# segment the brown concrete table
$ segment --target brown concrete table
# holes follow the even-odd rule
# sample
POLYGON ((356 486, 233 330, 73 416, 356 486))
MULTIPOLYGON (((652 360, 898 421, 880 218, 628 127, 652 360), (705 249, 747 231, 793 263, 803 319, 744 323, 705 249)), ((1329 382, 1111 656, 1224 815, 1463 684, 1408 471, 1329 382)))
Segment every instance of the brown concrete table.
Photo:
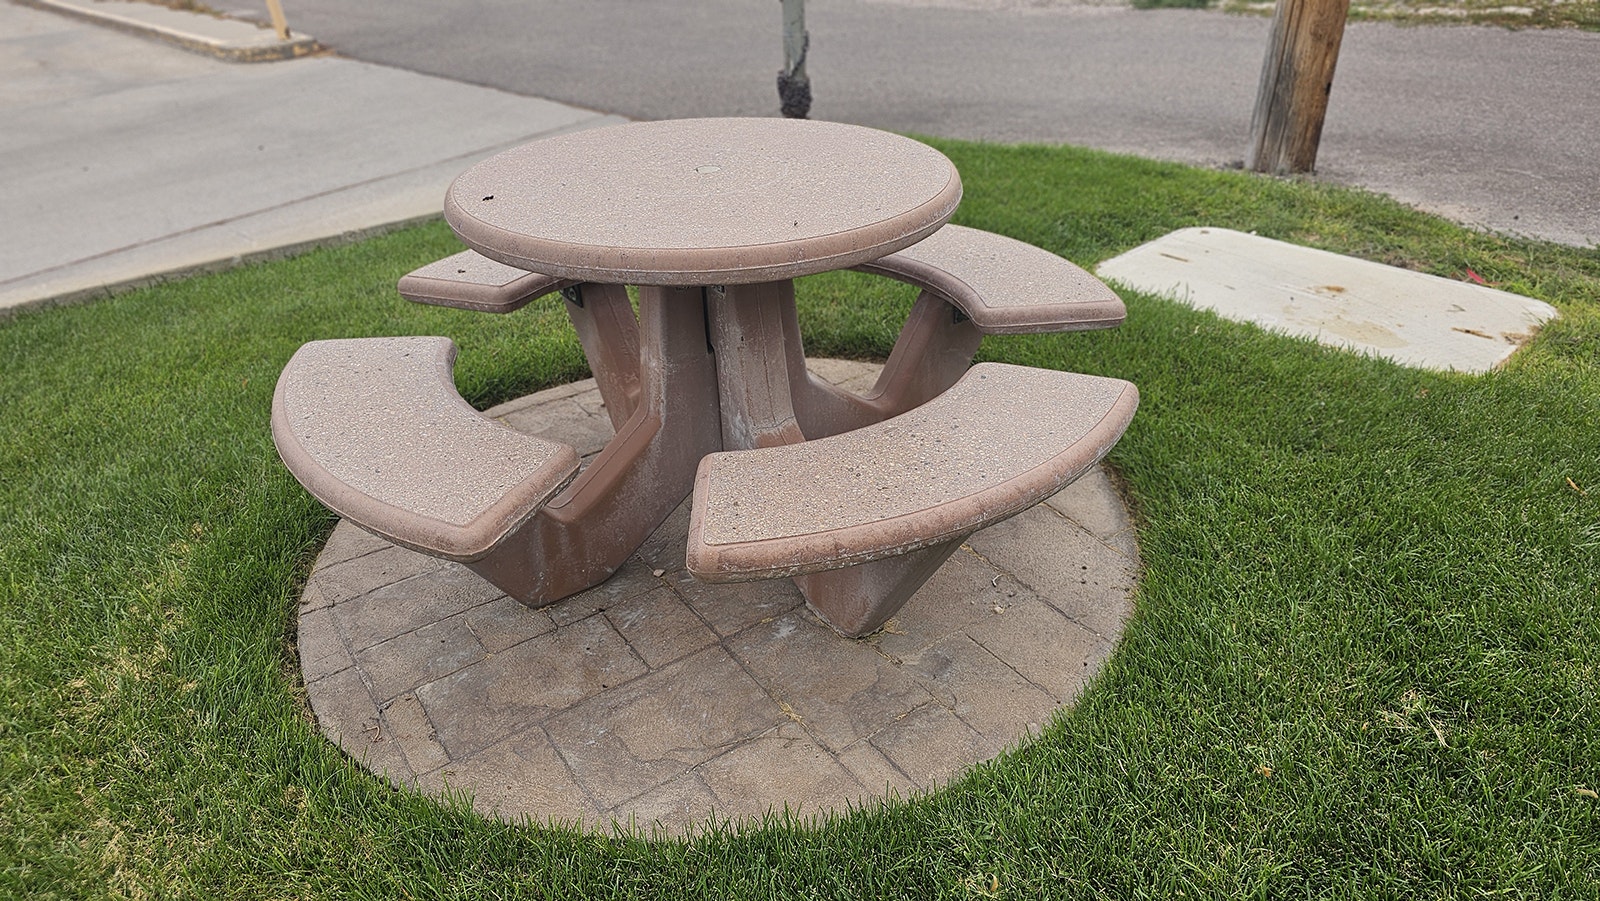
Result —
POLYGON ((689 493, 701 458, 712 452, 798 442, 884 418, 885 411, 806 375, 792 278, 867 263, 918 242, 947 222, 962 196, 958 171, 939 151, 901 136, 844 124, 782 119, 710 119, 633 123, 545 139, 508 151, 465 171, 449 189, 445 218, 468 247, 503 264, 571 281, 566 304, 618 434, 578 477, 493 554, 469 565, 528 604, 554 601, 607 579, 689 493), (640 286, 637 319, 624 285, 640 286))

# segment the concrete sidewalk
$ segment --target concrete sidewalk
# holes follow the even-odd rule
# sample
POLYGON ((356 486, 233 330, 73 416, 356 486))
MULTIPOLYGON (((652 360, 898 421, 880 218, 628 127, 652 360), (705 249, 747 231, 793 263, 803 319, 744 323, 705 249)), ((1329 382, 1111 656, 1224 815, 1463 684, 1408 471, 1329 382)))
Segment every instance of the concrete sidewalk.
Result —
MULTIPOLYGON (((1238 165, 1243 159, 1271 18, 1193 9, 1132 10, 1125 0, 806 0, 814 117, 936 137, 1013 143, 1060 143, 1210 167, 1238 165)), ((1588 247, 1600 241, 1600 55, 1600 33, 1565 29, 1516 30, 1478 26, 1407 27, 1358 20, 1346 27, 1318 160, 1317 180, 1369 189, 1469 225, 1588 247)), ((523 0, 480 0, 441 11, 435 0, 387 0, 378 16, 347 0, 294 0, 294 20, 343 55, 642 119, 776 114, 779 11, 771 0, 543 0, 531 16, 523 0)), ((261 0, 208 0, 244 15, 261 15, 261 0)))
MULTIPOLYGON (((772 24, 728 0, 712 0, 695 20, 720 27, 718 66, 705 67, 703 54, 666 54, 643 68, 548 44, 581 28, 616 54, 642 31, 672 42, 643 11, 636 21, 592 24, 603 12, 563 2, 548 9, 536 35, 515 30, 492 3, 423 51, 392 38, 405 3, 372 30, 323 34, 352 26, 307 1, 292 21, 345 49, 415 68, 448 68, 451 79, 326 54, 272 63, 228 64, 140 37, 58 13, 19 6, 0 2, 0 309, 96 295, 128 285, 362 234, 440 212, 448 182, 475 161, 539 136, 623 120, 580 107, 521 95, 527 79, 568 90, 579 102, 646 116, 771 114, 770 78, 746 73, 769 64, 752 37, 772 24), (467 83, 497 81, 515 93, 467 83)), ((928 81, 910 95, 895 95, 877 69, 833 82, 818 116, 894 129, 1002 140, 1057 140, 1207 165, 1221 165, 1244 125, 1223 120, 1249 112, 1240 84, 1253 85, 1264 22, 1209 14, 1131 17, 1126 10, 1013 18, 919 8, 918 27, 948 39, 951 52, 915 71, 928 81), (1204 91, 1172 91, 1173 74, 1206 71, 1218 50, 1238 76, 1207 79, 1204 91), (1102 49, 1069 54, 1080 78, 1038 77, 1061 67, 1063 34, 1102 49), (1015 58, 997 61, 987 49, 1025 25, 1042 36, 1018 44, 1015 58), (1134 50, 1173 44, 1211 47, 1211 55, 1164 60, 1134 50), (1114 96, 1083 80, 1091 69, 1138 81, 1114 96)), ((1505 68, 1518 60, 1586 59, 1600 36, 1583 33, 1519 34, 1472 28, 1422 43, 1433 31, 1370 27, 1351 31, 1324 143, 1322 178, 1376 189, 1462 221, 1585 246, 1596 241, 1595 97, 1583 72, 1538 76, 1567 92, 1511 99, 1519 85, 1420 72, 1450 59, 1505 68), (1521 170, 1529 136, 1542 136, 1543 155, 1521 170), (1437 105, 1459 129, 1414 116, 1437 105), (1351 142, 1352 120, 1377 133, 1351 142), (1403 83, 1392 83, 1395 66, 1373 60, 1402 61, 1403 83)), ((815 28, 835 54, 870 35, 904 42, 882 28, 898 7, 827 0, 815 28)), ((255 25, 101 0, 33 0, 161 18, 164 29, 248 45, 262 38, 255 25)), ((886 60, 864 48, 833 65, 886 60)))
POLYGON ((51 299, 73 299, 175 273, 225 265, 440 213, 449 181, 473 162, 536 137, 624 120, 588 110, 326 55, 254 65, 224 62, 53 13, 0 2, 0 209, 0 309, 51 299))

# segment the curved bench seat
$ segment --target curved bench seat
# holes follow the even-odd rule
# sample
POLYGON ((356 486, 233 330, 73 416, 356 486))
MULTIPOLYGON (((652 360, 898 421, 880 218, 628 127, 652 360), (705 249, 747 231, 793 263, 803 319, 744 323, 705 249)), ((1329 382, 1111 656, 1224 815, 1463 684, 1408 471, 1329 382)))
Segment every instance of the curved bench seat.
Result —
POLYGON ((687 567, 699 579, 715 582, 795 576, 870 562, 960 540, 976 530, 1016 514, 1064 488, 1103 457, 1123 434, 1137 407, 1138 389, 1122 380, 994 363, 979 363, 947 391, 915 409, 867 427, 803 443, 712 454, 701 461, 693 497, 687 567))
POLYGON ((1007 236, 956 225, 946 225, 920 242, 874 261, 856 266, 856 270, 890 277, 931 292, 956 307, 984 334, 1016 334, 1088 330, 1113 327, 1125 320, 1126 310, 1120 297, 1096 277, 1056 254, 1007 236))
POLYGON ((474 251, 467 250, 419 268, 400 279, 396 288, 403 298, 414 302, 494 313, 512 312, 540 297, 573 285, 573 281, 521 270, 490 259, 474 251))
POLYGON ((311 494, 335 512, 388 541, 422 552, 467 563, 483 557, 573 478, 580 462, 570 446, 519 433, 471 408, 459 395, 452 380, 456 346, 443 337, 399 337, 313 341, 298 349, 285 368, 276 386, 271 419, 273 438, 284 463, 311 494))

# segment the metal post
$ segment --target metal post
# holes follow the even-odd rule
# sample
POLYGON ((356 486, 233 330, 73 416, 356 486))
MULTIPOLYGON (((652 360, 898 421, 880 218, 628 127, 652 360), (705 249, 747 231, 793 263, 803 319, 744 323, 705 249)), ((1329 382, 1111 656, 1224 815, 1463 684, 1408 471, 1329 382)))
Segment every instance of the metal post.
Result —
POLYGON ((1304 173, 1313 171, 1350 0, 1277 0, 1272 29, 1252 117, 1250 146, 1246 159, 1246 169, 1277 174, 1304 173))
POLYGON ((805 67, 806 58, 809 47, 809 36, 805 29, 804 12, 804 0, 781 0, 783 23, 784 66, 778 75, 777 83, 782 115, 789 118, 806 118, 811 105, 811 90, 805 67))

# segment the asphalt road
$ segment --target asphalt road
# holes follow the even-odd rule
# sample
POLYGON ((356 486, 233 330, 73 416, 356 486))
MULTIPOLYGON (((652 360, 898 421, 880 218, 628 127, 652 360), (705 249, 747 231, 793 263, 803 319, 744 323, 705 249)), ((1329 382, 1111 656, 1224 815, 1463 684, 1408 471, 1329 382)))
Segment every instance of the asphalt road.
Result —
MULTIPOLYGON (((1242 158, 1270 20, 1191 10, 1146 11, 1035 0, 812 0, 807 5, 815 117, 930 135, 1012 142, 1068 143, 1210 166, 1236 165, 1242 158)), ((1470 224, 1587 246, 1600 240, 1600 33, 1351 23, 1346 32, 1319 159, 1319 177, 1369 188, 1470 224)), ((637 118, 776 114, 775 76, 781 61, 779 4, 770 0, 542 0, 484 0, 468 5, 422 0, 294 0, 289 22, 350 57, 637 118)), ((212 0, 212 5, 242 15, 264 15, 257 0, 212 0)))

